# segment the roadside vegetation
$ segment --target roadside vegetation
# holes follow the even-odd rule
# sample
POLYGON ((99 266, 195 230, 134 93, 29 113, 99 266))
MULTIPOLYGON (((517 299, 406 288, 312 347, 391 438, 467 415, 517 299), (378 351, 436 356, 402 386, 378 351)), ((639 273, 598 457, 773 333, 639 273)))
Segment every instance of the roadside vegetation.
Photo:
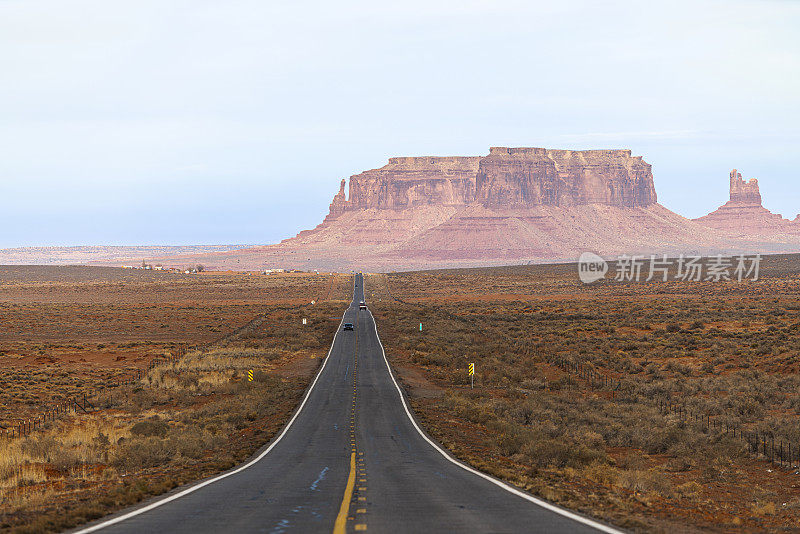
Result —
MULTIPOLYGON (((128 374, 133 368, 116 368, 116 358, 94 358, 95 367, 87 370, 55 357, 41 370, 26 350, 39 351, 36 340, 9 342, 5 357, 15 365, 2 372, 7 387, 1 392, 7 422, 13 422, 14 407, 31 414, 37 407, 69 395, 88 393, 92 413, 61 415, 22 438, 0 439, 0 530, 12 532, 50 532, 72 527, 138 501, 229 468, 241 462, 270 440, 288 419, 326 353, 350 296, 349 277, 336 275, 313 277, 264 277, 259 280, 235 275, 204 279, 212 298, 193 306, 216 318, 216 341, 198 335, 200 343, 179 360, 153 367, 144 377, 128 385, 114 386, 112 378, 128 374), (214 291, 224 294, 225 303, 215 302, 214 291), (254 289, 264 299, 258 304, 252 303, 254 289), (112 369, 101 367, 105 361, 112 362, 112 369), (247 379, 252 369, 253 381, 247 379)), ((113 356, 119 345, 134 343, 143 353, 127 356, 141 366, 160 353, 136 334, 135 341, 118 339, 102 321, 96 328, 113 339, 100 341, 113 356)), ((165 289, 159 279, 140 281, 138 303, 129 302, 131 318, 136 305, 144 308, 148 290, 152 299, 163 299, 165 289)), ((171 345, 192 343, 179 326, 160 348, 163 355, 169 354, 171 345)), ((105 318, 115 322, 117 314, 108 309, 105 318)), ((87 340, 70 340, 69 345, 88 345, 87 340)), ((97 339, 91 338, 91 351, 97 351, 97 339)), ((61 287, 63 295, 72 291, 61 287)))
POLYGON ((797 421, 800 408, 800 342, 794 337, 800 327, 800 257, 766 259, 764 277, 756 283, 601 283, 587 287, 579 283, 573 266, 542 266, 372 275, 366 285, 387 353, 408 391, 414 407, 429 431, 460 458, 552 501, 637 531, 714 530, 779 530, 800 528, 800 495, 797 460, 781 467, 748 450, 742 438, 724 430, 732 426, 800 445, 797 421), (660 410, 665 402, 708 417, 695 420, 660 410), (559 364, 567 361, 613 382, 592 381, 559 364), (467 366, 476 363, 475 389, 471 389, 467 366))

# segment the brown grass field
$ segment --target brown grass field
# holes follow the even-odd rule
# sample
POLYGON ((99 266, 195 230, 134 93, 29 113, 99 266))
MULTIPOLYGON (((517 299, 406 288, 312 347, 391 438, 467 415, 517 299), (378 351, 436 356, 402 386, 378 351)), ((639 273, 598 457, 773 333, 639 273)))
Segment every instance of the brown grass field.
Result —
MULTIPOLYGON (((749 450, 740 437, 724 431, 729 425, 800 446, 800 364, 796 334, 800 327, 800 256, 767 257, 760 281, 728 282, 579 283, 575 266, 554 265, 368 275, 367 297, 389 357, 426 429, 461 459, 547 499, 637 532, 740 532, 796 530, 800 528, 800 468, 797 460, 780 466, 749 450), (614 389, 565 371, 564 360, 614 380, 614 389), (663 401, 706 416, 706 422, 660 411, 663 401), (467 363, 476 363, 475 389, 470 389, 467 363)), ((63 414, 22 438, 0 438, 0 530, 16 532, 46 532, 64 529, 239 463, 268 441, 285 423, 328 348, 353 286, 348 275, 206 273, 194 275, 86 267, 0 267, 0 379, 0 424, 9 428, 72 396, 87 395, 96 409, 90 414, 63 414), (131 385, 115 386, 157 358, 183 348, 189 351, 179 362, 160 365, 131 385), (256 372, 253 383, 244 379, 249 368, 256 372)))
POLYGON ((417 413, 429 432, 464 460, 547 499, 636 531, 657 532, 694 531, 742 532, 800 530, 800 473, 797 458, 781 467, 748 450, 745 442, 724 429, 732 427, 774 437, 777 443, 800 445, 800 357, 800 256, 766 257, 760 281, 626 283, 607 281, 587 286, 578 282, 576 266, 553 265, 370 275, 365 286, 388 356, 404 384, 417 413), (580 364, 621 386, 617 391, 567 373, 554 363, 558 358, 580 364), (658 402, 668 402, 708 417, 702 422, 660 412, 658 402), (467 365, 476 363, 476 388, 470 389, 467 365))
POLYGON ((47 532, 68 528, 176 486, 231 467, 265 444, 286 422, 326 352, 352 290, 351 276, 296 274, 272 275, 219 274, 183 275, 150 271, 81 267, 0 267, 0 316, 3 331, 0 340, 0 425, 9 428, 71 397, 86 394, 96 409, 89 414, 62 414, 21 438, 0 438, 0 530, 18 532, 47 532), (188 353, 176 363, 159 366, 131 385, 115 386, 157 357, 176 352, 179 347, 188 347, 188 353), (249 369, 255 370, 253 383, 245 379, 249 369))

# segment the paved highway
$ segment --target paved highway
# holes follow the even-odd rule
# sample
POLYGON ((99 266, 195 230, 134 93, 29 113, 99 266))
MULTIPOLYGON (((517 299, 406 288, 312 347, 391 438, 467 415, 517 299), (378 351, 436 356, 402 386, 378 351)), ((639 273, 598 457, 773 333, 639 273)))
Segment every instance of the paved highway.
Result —
POLYGON ((114 533, 177 532, 197 534, 209 532, 266 533, 301 532, 599 532, 618 532, 612 528, 555 507, 456 462, 424 435, 413 419, 391 373, 371 313, 357 305, 363 298, 363 277, 355 277, 353 301, 344 314, 342 323, 354 323, 355 331, 338 331, 326 360, 297 413, 281 434, 252 460, 239 468, 85 527, 80 533, 100 531, 114 533))

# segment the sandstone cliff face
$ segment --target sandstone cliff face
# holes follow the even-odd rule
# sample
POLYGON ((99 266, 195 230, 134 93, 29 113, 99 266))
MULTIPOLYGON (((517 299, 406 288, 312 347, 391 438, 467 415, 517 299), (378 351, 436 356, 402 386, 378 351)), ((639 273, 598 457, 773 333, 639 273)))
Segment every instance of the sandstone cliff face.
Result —
POLYGON ((738 170, 733 169, 730 174, 730 200, 725 204, 713 212, 703 217, 694 220, 701 225, 734 234, 745 235, 756 235, 795 234, 800 233, 800 224, 785 219, 779 214, 775 214, 763 207, 758 180, 754 179, 745 182, 738 170))
POLYGON ((472 201, 474 197, 475 174, 478 167, 479 157, 392 157, 386 166, 361 173, 350 178, 350 193, 346 209, 404 209, 424 205, 441 205, 445 206, 464 205, 472 201))
POLYGON ((342 179, 340 183, 340 188, 338 193, 334 197, 329 207, 329 213, 323 223, 328 222, 332 219, 336 218, 347 210, 348 204, 345 192, 346 180, 342 179))
POLYGON ((738 173, 737 169, 733 169, 730 173, 730 204, 751 205, 762 206, 762 198, 760 194, 760 190, 758 180, 754 178, 745 182, 740 173, 738 173))
POLYGON ((632 157, 630 150, 593 150, 585 151, 551 150, 539 148, 518 148, 492 147, 487 157, 481 159, 476 183, 477 201, 486 206, 516 208, 539 206, 568 206, 592 204, 601 204, 625 207, 645 207, 657 203, 651 168, 641 157, 632 157))
POLYGON ((178 265, 198 262, 217 269, 260 269, 271 267, 348 271, 357 269, 378 271, 500 265, 555 261, 574 261, 582 252, 593 251, 608 258, 619 255, 742 254, 800 251, 800 226, 762 208, 757 180, 745 182, 735 170, 731 175, 731 201, 712 214, 696 222, 683 218, 657 203, 650 166, 626 150, 571 151, 530 148, 493 148, 486 157, 446 158, 392 158, 386 166, 350 177, 349 190, 343 179, 324 223, 275 245, 185 259, 172 258, 178 265))
POLYGON ((581 151, 493 147, 487 157, 392 157, 386 166, 355 175, 350 178, 349 199, 345 198, 343 181, 338 194, 334 197, 326 222, 350 210, 379 209, 405 209, 421 206, 463 206, 475 203, 488 207, 521 208, 537 206, 565 206, 600 204, 624 207, 646 207, 657 203, 651 168, 641 157, 632 157, 630 150, 597 150, 581 151))

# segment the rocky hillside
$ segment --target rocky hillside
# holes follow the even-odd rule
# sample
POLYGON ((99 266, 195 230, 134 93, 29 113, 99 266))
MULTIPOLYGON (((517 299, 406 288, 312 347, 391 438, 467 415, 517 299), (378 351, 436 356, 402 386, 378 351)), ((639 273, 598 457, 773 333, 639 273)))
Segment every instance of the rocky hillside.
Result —
POLYGON ((759 184, 757 179, 752 179, 745 181, 737 170, 733 169, 730 174, 730 200, 725 204, 710 214, 694 220, 700 224, 732 235, 753 236, 773 236, 787 234, 791 235, 800 234, 800 216, 793 221, 786 220, 779 214, 775 214, 763 207, 759 184))
POLYGON ((529 208, 537 206, 568 206, 598 204, 623 207, 649 207, 657 202, 651 167, 639 156, 633 157, 630 150, 592 150, 584 151, 552 150, 540 148, 518 148, 492 147, 488 156, 480 159, 476 182, 475 200, 488 207, 503 208, 529 208))
POLYGON ((657 203, 651 167, 638 156, 634 157, 629 150, 600 150, 578 151, 525 148, 492 147, 487 157, 413 157, 391 158, 386 166, 351 176, 349 187, 349 201, 345 195, 345 179, 341 183, 340 190, 331 203, 330 218, 346 212, 367 209, 404 209, 426 205, 447 206, 464 206, 475 203, 489 207, 526 208, 537 206, 565 206, 601 204, 625 207, 646 207, 657 203))
MULTIPOLYGON (((573 261, 585 250, 608 256, 623 254, 667 254, 768 253, 800 250, 800 236, 737 237, 682 217, 658 204, 651 165, 628 150, 592 150, 582 151, 494 147, 483 157, 392 157, 386 166, 356 174, 343 181, 322 224, 275 245, 191 258, 172 258, 173 262, 197 261, 216 268, 260 269, 273 267, 333 270, 363 269, 376 271, 566 261, 573 261)), ((736 202, 755 204, 757 187, 737 185, 736 202)))

